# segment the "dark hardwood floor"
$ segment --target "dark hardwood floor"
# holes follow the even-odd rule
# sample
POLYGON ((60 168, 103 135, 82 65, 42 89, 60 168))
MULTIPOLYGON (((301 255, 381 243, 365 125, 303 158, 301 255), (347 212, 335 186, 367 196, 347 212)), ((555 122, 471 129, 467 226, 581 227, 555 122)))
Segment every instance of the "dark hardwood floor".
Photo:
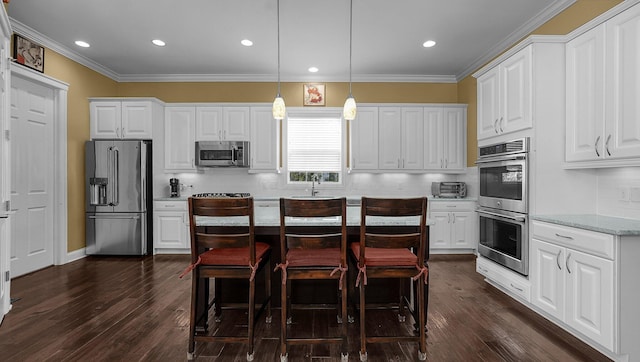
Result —
MULTIPOLYGON (((177 277, 188 263, 189 255, 139 258, 102 258, 90 257, 62 266, 51 267, 13 280, 11 286, 13 308, 0 327, 0 361, 186 361, 189 308, 190 276, 183 279, 177 277)), ((432 256, 430 263, 430 296, 428 318, 428 361, 609 361, 604 356, 487 284, 475 270, 475 264, 472 256, 432 256)), ((268 326, 261 317, 257 325, 256 361, 279 361, 279 312, 273 312, 273 323, 268 326)), ((335 311, 295 310, 293 329, 304 333, 311 330, 321 333, 335 331, 335 311)), ((369 361, 413 361, 417 359, 417 345, 409 342, 383 345, 368 345, 369 361)), ((196 349, 198 361, 245 361, 246 348, 242 345, 199 344, 196 349)), ((340 361, 338 346, 291 346, 289 361, 340 361)), ((406 333, 408 327, 397 322, 396 316, 387 312, 373 311, 369 328, 406 333)), ((238 329, 246 326, 246 315, 238 312, 223 312, 224 319, 218 327, 222 330, 238 329)), ((350 340, 350 361, 359 361, 358 320, 349 326, 350 340)))

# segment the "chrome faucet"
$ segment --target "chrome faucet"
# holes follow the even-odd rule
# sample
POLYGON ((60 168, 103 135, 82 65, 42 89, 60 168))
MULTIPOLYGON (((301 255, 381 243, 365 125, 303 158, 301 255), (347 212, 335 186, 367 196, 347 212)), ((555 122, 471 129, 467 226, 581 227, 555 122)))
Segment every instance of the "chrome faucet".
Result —
POLYGON ((315 185, 316 181, 319 185, 321 183, 318 175, 313 175, 312 178, 312 183, 311 196, 314 197, 320 192, 317 190, 315 190, 315 185))

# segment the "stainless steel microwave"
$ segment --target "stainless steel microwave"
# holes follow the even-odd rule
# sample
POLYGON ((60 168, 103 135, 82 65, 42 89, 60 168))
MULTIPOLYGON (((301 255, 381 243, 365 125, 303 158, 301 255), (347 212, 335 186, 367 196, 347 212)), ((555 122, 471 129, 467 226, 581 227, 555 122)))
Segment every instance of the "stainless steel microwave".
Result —
POLYGON ((196 162, 196 166, 203 167, 249 167, 249 141, 198 141, 195 146, 196 162))

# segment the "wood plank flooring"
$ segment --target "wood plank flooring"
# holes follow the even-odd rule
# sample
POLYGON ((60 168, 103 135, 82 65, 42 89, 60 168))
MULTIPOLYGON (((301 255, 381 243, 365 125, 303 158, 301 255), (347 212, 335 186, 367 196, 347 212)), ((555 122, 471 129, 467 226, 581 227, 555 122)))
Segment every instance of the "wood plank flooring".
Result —
MULTIPOLYGON (((0 361, 186 361, 189 310, 190 276, 179 280, 178 275, 189 263, 189 255, 138 258, 90 257, 66 265, 51 267, 13 280, 11 286, 13 308, 0 327, 0 361)), ((430 300, 428 316, 428 361, 609 361, 604 356, 489 285, 475 271, 473 256, 432 256, 430 263, 430 300)), ((257 324, 255 361, 279 361, 279 310, 274 310, 272 324, 266 324, 263 316, 257 324)), ((305 333, 337 333, 334 310, 295 310, 293 329, 305 333)), ((369 361, 413 361, 417 359, 417 345, 411 342, 368 346, 369 361)), ((231 344, 197 344, 197 361, 246 361, 246 346, 231 344)), ((340 362, 338 346, 315 345, 290 347, 289 361, 340 362)), ((398 323, 395 314, 375 311, 369 327, 406 333, 409 327, 398 323)), ((220 325, 213 326, 227 333, 240 330, 246 326, 246 314, 238 312, 225 311, 220 325)), ((349 361, 358 361, 359 333, 357 322, 349 325, 350 341, 349 361)))

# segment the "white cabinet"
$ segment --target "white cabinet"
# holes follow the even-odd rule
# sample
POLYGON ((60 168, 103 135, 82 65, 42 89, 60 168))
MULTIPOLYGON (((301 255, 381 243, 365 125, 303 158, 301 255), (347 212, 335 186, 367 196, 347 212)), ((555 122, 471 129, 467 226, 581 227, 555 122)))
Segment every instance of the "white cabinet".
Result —
POLYGON ((154 201, 154 223, 153 227, 154 231, 154 254, 184 254, 190 252, 190 238, 188 213, 186 200, 177 200, 175 201, 154 201))
POLYGON ((379 136, 378 151, 379 169, 394 169, 419 170, 423 168, 423 159, 424 155, 423 146, 423 132, 424 126, 423 111, 423 107, 379 107, 378 112, 379 136))
POLYGON ((438 199, 437 200, 431 199, 429 202, 429 218, 436 223, 429 225, 429 233, 430 249, 435 250, 440 249, 449 251, 454 249, 473 250, 477 249, 478 230, 477 225, 477 214, 474 212, 476 203, 473 201, 458 201, 438 199))
POLYGON ((350 122, 351 148, 351 168, 354 170, 378 170, 378 107, 358 107, 356 119, 350 122))
POLYGON ((251 119, 250 162, 250 170, 258 172, 277 172, 279 168, 278 161, 279 163, 279 122, 273 118, 271 107, 251 107, 251 119))
POLYGON ((532 304, 553 317, 608 349, 614 352, 614 330, 617 311, 614 294, 617 281, 614 275, 614 237, 609 235, 534 221, 532 225, 530 276, 532 284, 532 304))
POLYGON ((250 137, 250 107, 242 106, 233 107, 221 106, 198 106, 196 109, 196 141, 249 141, 250 137))
POLYGON ((479 140, 486 139, 495 136, 514 132, 532 127, 532 46, 528 45, 479 77, 477 81, 478 106, 477 136, 479 140))
POLYGON ((636 5, 570 41, 566 44, 567 63, 566 162, 578 162, 586 167, 622 166, 636 164, 640 161, 640 110, 637 106, 637 101, 640 97, 640 88, 636 82, 629 79, 636 79, 640 69, 640 6, 636 5))
POLYGON ((162 116, 162 103, 155 99, 119 99, 108 98, 106 99, 90 98, 90 137, 93 139, 151 139, 154 119, 157 119, 162 116))
POLYGON ((195 172, 195 107, 171 106, 165 107, 164 131, 164 164, 165 172, 195 172))
POLYGON ((462 106, 455 106, 429 106, 424 108, 424 170, 453 171, 466 172, 466 105, 462 106))

